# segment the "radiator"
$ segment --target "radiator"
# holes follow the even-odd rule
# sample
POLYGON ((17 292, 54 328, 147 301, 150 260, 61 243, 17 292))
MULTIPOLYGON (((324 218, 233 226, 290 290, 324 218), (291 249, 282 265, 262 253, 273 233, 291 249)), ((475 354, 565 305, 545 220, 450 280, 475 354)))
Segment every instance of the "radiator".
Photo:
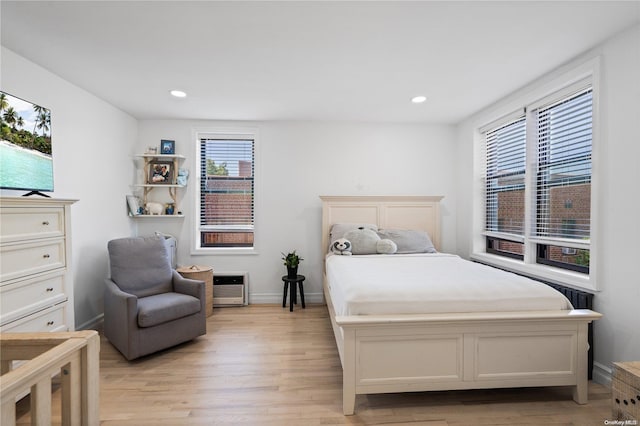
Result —
MULTIPOLYGON (((545 282, 545 283, 563 294, 571 303, 575 309, 587 309, 591 310, 593 306, 593 294, 556 284, 545 282)), ((589 345, 588 358, 588 377, 591 381, 593 372, 593 323, 590 323, 588 327, 588 341, 589 345)))
POLYGON ((563 294, 571 303, 575 309, 592 309, 593 305, 593 294, 567 287, 552 283, 545 283, 554 288, 563 294))

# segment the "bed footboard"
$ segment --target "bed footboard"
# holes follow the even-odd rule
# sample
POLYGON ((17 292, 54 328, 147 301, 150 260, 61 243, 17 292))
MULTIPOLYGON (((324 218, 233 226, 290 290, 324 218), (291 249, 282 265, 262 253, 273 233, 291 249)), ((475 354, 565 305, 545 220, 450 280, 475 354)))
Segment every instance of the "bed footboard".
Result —
POLYGON ((574 386, 574 400, 581 404, 587 403, 587 334, 588 324, 602 315, 588 310, 576 310, 560 312, 506 312, 389 316, 360 316, 336 317, 335 322, 342 331, 343 395, 344 415, 354 414, 356 394, 417 391, 541 386, 574 386))

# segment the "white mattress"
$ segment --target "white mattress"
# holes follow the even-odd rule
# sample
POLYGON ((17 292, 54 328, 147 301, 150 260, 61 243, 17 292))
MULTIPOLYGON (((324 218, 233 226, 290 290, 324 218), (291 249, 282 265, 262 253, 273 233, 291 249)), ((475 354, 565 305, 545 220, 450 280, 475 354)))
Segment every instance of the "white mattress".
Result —
POLYGON ((431 254, 350 256, 328 255, 326 261, 327 281, 336 315, 355 315, 470 312, 560 310, 572 309, 570 302, 560 293, 547 285, 518 275, 462 259, 455 255, 439 253, 431 254))

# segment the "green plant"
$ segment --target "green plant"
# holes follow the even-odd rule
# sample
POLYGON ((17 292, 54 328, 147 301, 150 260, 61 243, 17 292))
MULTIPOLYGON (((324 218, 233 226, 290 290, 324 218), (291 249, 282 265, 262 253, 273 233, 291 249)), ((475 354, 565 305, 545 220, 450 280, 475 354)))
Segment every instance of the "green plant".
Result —
POLYGON ((282 260, 284 261, 284 265, 288 267, 293 267, 293 268, 297 267, 302 260, 305 260, 296 254, 296 250, 293 250, 293 251, 287 254, 281 253, 282 255, 282 260))
POLYGON ((575 263, 578 265, 589 267, 590 261, 590 251, 588 250, 578 250, 578 252, 575 258, 575 263))

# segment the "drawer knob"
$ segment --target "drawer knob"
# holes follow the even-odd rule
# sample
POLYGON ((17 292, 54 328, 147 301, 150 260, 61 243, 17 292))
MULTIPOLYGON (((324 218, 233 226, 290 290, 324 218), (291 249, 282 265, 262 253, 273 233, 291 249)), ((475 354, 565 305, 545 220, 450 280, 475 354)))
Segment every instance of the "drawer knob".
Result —
POLYGON ((617 398, 615 398, 615 402, 618 404, 620 404, 620 400, 617 398))
POLYGON ((626 399, 624 400, 623 401, 624 405, 628 405, 628 401, 626 399))
POLYGON ((49 326, 53 325, 54 323, 54 321, 48 321, 47 324, 49 326))
POLYGON ((51 257, 50 256, 49 254, 45 254, 44 253, 43 258, 47 259, 51 257))
POLYGON ((44 221, 43 220, 42 225, 47 226, 50 224, 49 221, 44 221))
POLYGON ((47 287, 49 288, 46 288, 47 293, 48 292, 52 292, 54 289, 51 287, 47 287))

